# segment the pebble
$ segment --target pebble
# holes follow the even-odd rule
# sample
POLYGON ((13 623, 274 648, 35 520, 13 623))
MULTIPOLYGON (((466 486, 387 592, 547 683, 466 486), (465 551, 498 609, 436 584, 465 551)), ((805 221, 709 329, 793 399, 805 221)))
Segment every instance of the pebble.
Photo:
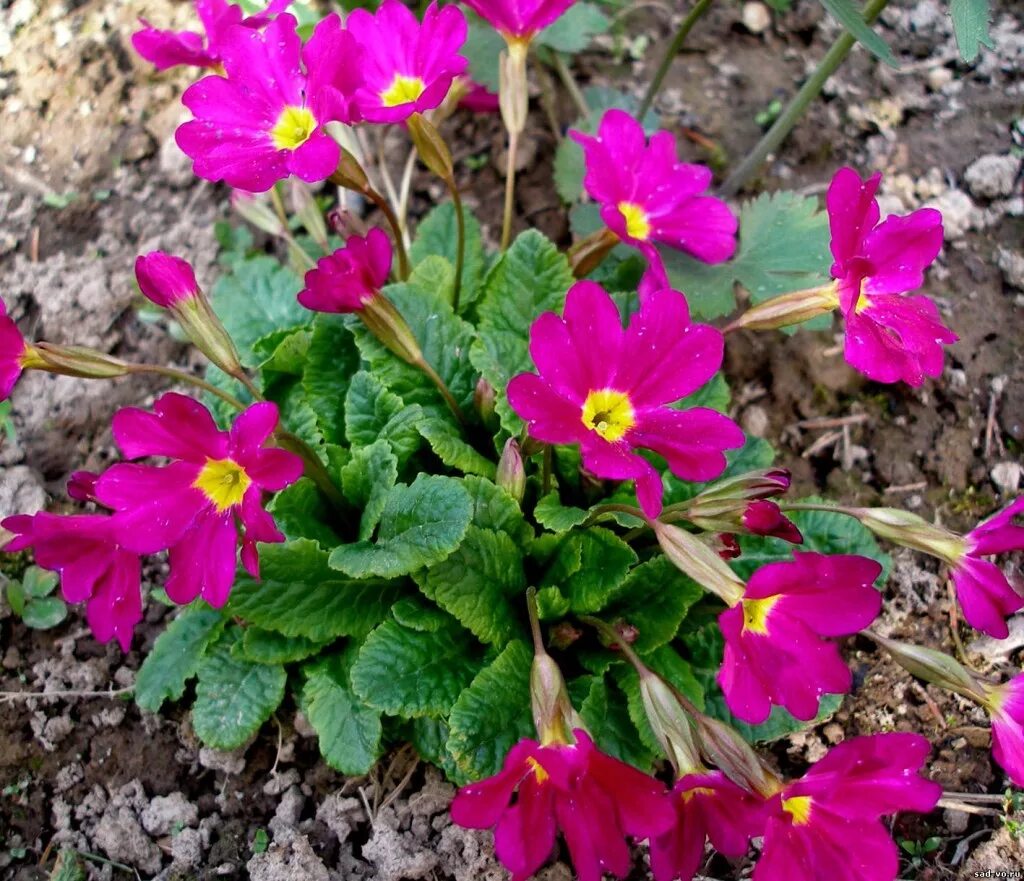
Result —
POLYGON ((1014 493, 1019 489, 1023 468, 1018 462, 1004 461, 993 466, 990 472, 990 477, 997 488, 1004 494, 1014 493))
POLYGON ((971 193, 977 198, 992 199, 1011 196, 1019 187, 1017 179, 1020 168, 1020 158, 1010 155, 989 154, 979 158, 970 165, 965 172, 964 179, 971 193))
POLYGON ((1004 277, 1007 284, 1016 289, 1024 291, 1024 254, 1004 248, 1000 248, 997 253, 996 262, 1004 277))
POLYGON ((772 20, 770 11, 764 3, 753 1, 743 4, 741 19, 744 27, 753 34, 760 34, 769 28, 772 20))
POLYGON ((939 92, 953 80, 953 73, 950 69, 943 67, 938 67, 930 70, 927 75, 927 79, 928 87, 934 92, 939 92))

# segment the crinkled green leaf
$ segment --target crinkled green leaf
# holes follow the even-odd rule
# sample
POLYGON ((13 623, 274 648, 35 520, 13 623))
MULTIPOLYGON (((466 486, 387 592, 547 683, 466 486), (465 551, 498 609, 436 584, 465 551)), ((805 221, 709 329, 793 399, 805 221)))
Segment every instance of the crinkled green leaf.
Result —
POLYGON ((534 539, 534 531, 526 521, 518 502, 503 489, 497 486, 490 480, 477 476, 467 476, 461 483, 468 492, 473 506, 472 523, 478 527, 507 533, 517 545, 523 547, 534 539))
POLYGON ((381 755, 382 724, 379 711, 369 707, 355 695, 350 682, 350 671, 353 653, 346 653, 322 658, 303 667, 304 682, 301 693, 301 704, 309 723, 317 733, 321 753, 326 763, 339 772, 350 775, 366 774, 381 755))
POLYGON ((431 632, 435 632, 444 627, 450 626, 453 619, 451 615, 441 609, 435 604, 427 601, 421 596, 409 596, 397 602, 392 608, 391 613, 397 623, 403 627, 413 630, 431 632))
POLYGON ((257 582, 243 572, 239 573, 228 603, 228 612, 262 628, 278 631, 287 636, 300 636, 324 642, 340 636, 364 636, 382 620, 391 606, 405 591, 401 585, 379 579, 361 580, 349 578, 328 566, 328 553, 320 549, 314 541, 302 539, 284 544, 264 544, 260 548, 262 580, 257 582))
POLYGON ((989 33, 991 18, 990 0, 950 0, 950 10, 956 39, 962 60, 969 63, 976 59, 982 45, 991 48, 995 48, 989 33))
POLYGON ((393 578, 409 574, 422 567, 435 564, 446 558, 459 544, 466 532, 472 516, 472 505, 468 494, 457 479, 420 474, 411 486, 397 485, 387 495, 375 542, 361 541, 335 548, 330 557, 330 566, 356 578, 377 575, 393 578))
POLYGON ((273 516, 277 526, 289 540, 304 538, 310 539, 327 549, 339 544, 341 539, 329 524, 334 516, 313 481, 303 476, 295 483, 274 495, 266 508, 273 516))
POLYGON ((557 491, 552 491, 538 500, 534 510, 534 516, 538 523, 546 529, 558 533, 566 532, 585 522, 590 513, 586 510, 576 507, 562 505, 557 491))
POLYGON ((65 620, 68 614, 67 606, 60 597, 42 597, 28 600, 22 613, 22 621, 27 627, 38 630, 44 630, 51 629, 65 620))
POLYGON ((410 717, 445 714, 479 669, 479 663, 471 657, 472 636, 454 622, 432 631, 415 630, 404 627, 393 620, 387 620, 369 635, 360 649, 351 670, 351 681, 356 694, 369 705, 389 714, 410 717))
MULTIPOLYGON (((455 267, 458 236, 456 213, 452 202, 447 202, 436 206, 419 223, 410 251, 410 256, 415 268, 431 257, 445 258, 451 267, 455 267)), ((486 262, 479 220, 464 205, 465 237, 465 250, 460 301, 460 312, 464 312, 478 298, 485 270, 486 262)))
POLYGON ((521 554, 513 541, 506 533, 470 526, 458 548, 442 562, 415 573, 413 577, 425 595, 451 614, 484 643, 505 643, 518 626, 511 604, 523 594, 526 584, 521 554))
POLYGON ((354 339, 346 323, 352 319, 337 315, 317 314, 314 320, 302 383, 308 403, 315 414, 321 434, 330 443, 344 443, 346 438, 344 406, 351 378, 358 368, 359 358, 354 339))
POLYGON ((390 493, 397 483, 398 471, 398 461, 389 442, 381 439, 366 447, 356 449, 348 463, 340 471, 345 496, 352 505, 362 509, 358 534, 360 541, 368 540, 379 523, 390 493))
POLYGON ((580 715, 600 749, 612 756, 646 771, 650 771, 655 759, 655 750, 644 744, 638 731, 629 714, 627 697, 614 681, 607 681, 603 675, 594 678, 586 698, 579 706, 580 715))
POLYGON ((731 397, 729 386, 722 372, 718 372, 706 383, 690 395, 672 406, 682 410, 699 407, 710 408, 722 413, 728 413, 731 397))
POLYGON ((312 334, 308 328, 303 328, 275 333, 256 341, 253 345, 254 353, 264 359, 260 365, 260 371, 283 373, 301 377, 306 367, 312 334))
POLYGON ((203 605, 195 605, 183 609, 157 638, 153 647, 142 663, 136 678, 134 690, 135 701, 141 708, 150 712, 157 712, 165 700, 177 700, 183 695, 186 682, 194 676, 200 661, 209 645, 219 637, 227 620, 222 614, 203 605))
POLYGON ((196 699, 192 711, 193 728, 203 743, 216 749, 229 750, 242 746, 270 716, 283 699, 286 676, 283 666, 254 663, 236 658, 231 649, 242 634, 236 628, 222 635, 200 662, 197 671, 196 699))
POLYGON ((831 15, 859 42, 873 54, 891 67, 898 69, 899 65, 886 42, 865 20, 863 14, 851 0, 819 0, 831 15))
POLYGON ((417 405, 408 406, 370 373, 361 370, 353 376, 347 394, 345 406, 346 436, 353 447, 368 446, 379 440, 386 440, 391 446, 400 465, 404 464, 420 446, 420 435, 416 428, 421 416, 421 410, 417 405))
POLYGON ((537 34, 536 41, 541 45, 553 50, 571 54, 581 52, 589 46, 594 37, 607 32, 612 22, 596 4, 582 0, 571 6, 552 24, 537 34))
POLYGON ((463 440, 457 428, 448 421, 426 414, 417 419, 415 426, 419 433, 426 440, 437 457, 446 465, 467 474, 473 474, 493 480, 496 472, 496 464, 484 456, 463 440))
POLYGON ((565 617, 570 612, 570 603, 558 587, 545 587, 537 592, 537 608, 540 621, 556 621, 565 617))
POLYGON ((233 645, 232 652, 235 657, 249 662, 274 665, 290 663, 308 658, 324 648, 325 642, 314 641, 304 637, 289 637, 275 631, 250 626, 245 629, 242 638, 233 645))
POLYGON ((525 642, 513 639, 491 663, 480 671, 452 705, 449 721, 450 733, 447 748, 464 780, 475 780, 498 773, 509 749, 522 738, 535 736, 530 709, 530 676, 532 652, 525 642))
POLYGON ((639 653, 649 652, 672 640, 692 605, 702 598, 704 592, 699 585, 679 570, 662 554, 631 569, 619 593, 620 598, 602 615, 610 622, 624 621, 636 629, 637 637, 633 647, 639 653))
POLYGON ((540 586, 557 586, 569 600, 573 612, 582 613, 598 612, 620 589, 630 568, 637 560, 636 554, 629 545, 609 530, 596 527, 568 536, 542 580, 540 586))

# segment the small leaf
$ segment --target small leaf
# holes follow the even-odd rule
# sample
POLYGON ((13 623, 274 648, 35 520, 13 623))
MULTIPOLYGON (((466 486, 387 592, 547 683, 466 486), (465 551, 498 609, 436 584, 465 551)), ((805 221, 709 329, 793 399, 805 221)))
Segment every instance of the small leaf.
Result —
POLYGON ((399 485, 391 489, 385 502, 376 541, 361 541, 335 548, 330 557, 330 566, 356 578, 377 575, 392 578, 407 575, 424 566, 430 566, 446 558, 460 543, 468 528, 472 513, 471 500, 457 479, 421 474, 411 486, 399 485))
POLYGON ((611 25, 611 21, 596 4, 584 0, 573 4, 552 24, 540 32, 536 38, 537 43, 555 51, 571 54, 575 54, 588 48, 594 37, 607 32, 611 25))
POLYGON ((637 560, 635 552, 621 539, 609 530, 595 527, 569 536, 552 565, 543 577, 540 586, 557 586, 569 600, 572 611, 579 613, 598 612, 618 592, 630 568, 637 560), (574 568, 578 552, 579 568, 574 568))
POLYGON ((251 626, 245 629, 243 637, 233 646, 233 654, 240 659, 254 663, 277 665, 295 662, 315 654, 324 648, 325 643, 311 640, 304 637, 288 637, 278 632, 251 626))
POLYGON ((589 515, 588 511, 577 507, 567 507, 562 505, 557 491, 552 491, 539 500, 534 509, 534 517, 538 523, 546 529, 556 533, 564 533, 585 522, 589 515))
POLYGON ((892 68, 898 68, 899 65, 886 42, 867 24, 861 11, 853 4, 852 0, 820 0, 825 9, 859 42, 873 54, 892 68))
POLYGON ((493 92, 499 92, 499 65, 498 60, 501 52, 507 50, 505 42, 495 29, 474 14, 467 14, 468 26, 467 39, 460 53, 469 61, 469 71, 473 81, 485 86, 493 92))
POLYGON ((216 749, 229 750, 242 746, 270 716, 283 699, 286 676, 284 667, 256 664, 235 658, 231 648, 242 635, 238 629, 226 632, 199 664, 197 675, 196 699, 193 709, 193 726, 198 737, 205 744, 216 749))
POLYGON ((473 474, 493 480, 496 472, 496 464, 481 454, 462 439, 458 429, 449 422, 429 415, 424 415, 417 420, 416 429, 428 443, 435 454, 444 464, 465 474, 473 474))
POLYGON ((340 471, 345 496, 354 507, 362 508, 358 536, 361 541, 368 541, 379 522, 389 495, 396 484, 398 475, 398 462, 391 446, 387 440, 381 439, 369 446, 356 449, 350 460, 340 471))
POLYGON ((331 513, 315 483, 308 478, 302 477, 295 483, 275 494, 266 508, 273 516, 277 526, 289 540, 304 538, 313 540, 322 547, 330 548, 340 543, 341 539, 328 524, 331 513))
MULTIPOLYGON (((452 203, 446 202, 435 207, 420 222, 416 229, 416 235, 410 249, 410 257, 415 267, 432 257, 446 258, 451 267, 456 265, 458 232, 455 208, 452 203)), ((485 270, 486 262, 480 225, 478 220, 468 208, 464 207, 465 235, 465 251, 460 302, 460 312, 465 312, 469 306, 478 299, 485 270)))
POLYGON ((40 598, 48 596, 52 593, 59 583, 59 577, 57 573, 48 571, 34 565, 27 568, 22 578, 21 583, 27 597, 32 598, 40 598))
POLYGON ((327 443, 345 443, 345 404, 351 379, 358 369, 359 357, 354 338, 347 325, 351 319, 341 315, 317 314, 314 319, 302 384, 306 399, 315 416, 319 430, 327 443))
POLYGON ((23 615, 26 601, 26 593, 21 582, 11 580, 7 582, 6 591, 7 600, 14 614, 20 617, 23 615))
POLYGON ((375 441, 384 440, 390 444, 400 467, 416 452, 422 442, 416 427, 422 416, 420 408, 416 405, 408 406, 370 373, 361 370, 352 377, 345 403, 346 438, 353 447, 371 446, 375 441))
POLYGON ((473 508, 472 521, 473 525, 481 528, 505 532, 520 546, 526 545, 534 539, 534 531, 526 521, 518 502, 503 489, 497 486, 490 480, 477 476, 467 476, 462 482, 463 487, 469 492, 473 508))
POLYGON ((982 45, 991 48, 995 48, 989 33, 991 19, 990 0, 950 0, 950 9, 956 40, 962 60, 969 63, 976 59, 982 45))
POLYGON ((53 628, 65 620, 68 614, 67 607, 63 600, 58 597, 43 597, 35 599, 29 599, 26 604, 22 616, 23 623, 30 628, 40 630, 45 630, 53 628))

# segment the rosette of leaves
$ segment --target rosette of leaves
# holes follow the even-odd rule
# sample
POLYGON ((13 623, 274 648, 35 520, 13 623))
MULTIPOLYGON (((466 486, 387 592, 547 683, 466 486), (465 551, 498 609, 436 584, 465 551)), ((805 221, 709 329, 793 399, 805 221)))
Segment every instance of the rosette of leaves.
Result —
MULTIPOLYGON (((582 474, 576 449, 554 449, 550 489, 544 492, 539 452, 526 460, 527 486, 521 502, 494 481, 505 440, 524 431, 503 394, 510 377, 530 367, 528 327, 542 311, 560 310, 573 279, 566 257, 538 231, 524 232, 502 256, 485 253, 477 221, 467 217, 467 249, 460 310, 452 310, 454 221, 451 206, 441 205, 420 223, 409 280, 385 288, 465 415, 461 423, 425 376, 390 353, 352 316, 313 315, 294 305, 301 279, 266 256, 246 254, 244 243, 224 255, 227 273, 214 289, 214 304, 268 398, 279 403, 284 424, 316 449, 346 503, 332 506, 305 477, 275 497, 270 507, 288 541, 261 547, 262 581, 240 572, 228 605, 220 613, 198 603, 182 611, 158 640, 139 672, 136 698, 149 711, 183 696, 192 678, 194 730, 210 746, 233 749, 246 743, 284 700, 298 706, 316 730, 324 760, 342 773, 364 774, 390 745, 407 740, 457 782, 493 774, 512 743, 532 732, 529 695, 531 652, 525 597, 528 587, 536 588, 544 636, 567 677, 574 702, 602 749, 645 769, 659 758, 657 742, 644 719, 635 672, 577 621, 578 614, 597 615, 632 632, 639 656, 702 707, 725 714, 714 677, 722 652, 715 638, 714 607, 700 587, 674 568, 628 515, 612 519, 592 513, 604 501, 634 501, 632 487, 600 482, 582 474), (497 393, 493 409, 475 406, 475 390, 482 379, 497 393)), ((810 549, 880 554, 859 524, 837 516, 810 512, 798 518, 810 549)), ((768 443, 755 440, 732 456, 730 474, 768 466, 774 455, 768 443)), ((747 541, 740 567, 791 556, 784 542, 747 541)), ((730 397, 724 380, 716 376, 687 403, 726 409, 730 397)), ((766 727, 745 730, 753 740, 779 736, 798 725, 779 710, 766 727)), ((700 488, 665 474, 667 503, 688 499, 700 488)), ((225 376, 212 373, 210 379, 245 397, 225 376)), ((622 295, 624 314, 636 299, 622 295)))

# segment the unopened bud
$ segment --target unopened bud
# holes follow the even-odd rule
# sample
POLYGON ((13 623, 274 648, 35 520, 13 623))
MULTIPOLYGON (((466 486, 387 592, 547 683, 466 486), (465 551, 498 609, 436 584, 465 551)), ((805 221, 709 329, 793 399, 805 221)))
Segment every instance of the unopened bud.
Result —
POLYGON ((564 678, 556 662, 545 652, 537 652, 532 663, 530 681, 532 714, 539 740, 543 745, 573 743, 573 729, 584 727, 571 703, 564 678))
POLYGON ((647 719, 665 754, 672 764, 677 778, 696 771, 702 767, 698 749, 693 736, 693 722, 679 701, 676 691, 657 675, 648 670, 640 675, 640 694, 647 719))
POLYGON ((549 632, 550 636, 550 644, 555 648, 561 650, 566 649, 577 641, 583 636, 583 632, 568 621, 562 621, 550 628, 549 632))
POLYGON ((749 309, 733 322, 728 329, 771 330, 802 323, 835 310, 839 305, 839 300, 836 283, 832 282, 823 286, 794 292, 775 297, 749 309))
POLYGON ((730 606, 736 605, 742 598, 745 592, 745 584, 729 567, 713 549, 693 535, 675 526, 655 520, 654 525, 655 535, 664 553, 674 565, 707 590, 718 596, 730 606))
POLYGON ((451 187, 454 187, 454 166, 451 153, 447 145, 435 127, 419 113, 414 113, 407 119, 407 127, 411 138, 420 158, 427 167, 431 171, 451 187))
POLYGON ((619 238, 609 228, 604 227, 574 243, 570 248, 568 254, 571 269, 575 278, 584 278, 600 265, 609 254, 620 242, 619 238))
POLYGON ((21 363, 24 369, 35 369, 56 374, 89 379, 110 379, 128 375, 131 365, 121 360, 89 348, 77 346, 61 346, 43 342, 27 345, 21 359, 21 363))
POLYGON ((731 533, 721 533, 716 536, 712 545, 712 549, 724 560, 736 559, 742 555, 742 550, 735 535, 731 533))
POLYGON ((787 493, 791 483, 791 475, 788 469, 780 468, 772 468, 748 472, 713 484, 693 498, 688 507, 689 512, 701 508, 706 505, 710 507, 712 503, 733 500, 755 500, 769 498, 787 493))
POLYGON ((329 179, 333 183, 338 186, 361 193, 365 193, 370 189, 368 176, 356 157, 347 149, 341 146, 339 164, 336 170, 329 179))
POLYGON ((870 632, 866 634, 877 643, 904 669, 916 678, 980 702, 984 700, 983 684, 954 658, 936 650, 904 642, 895 641, 870 632))
POLYGON ((414 366, 419 366, 423 361, 422 351, 409 325, 388 298, 379 292, 364 302, 363 307, 356 313, 380 342, 399 358, 414 366))
POLYGON ((90 471, 80 470, 72 473, 68 481, 67 490, 69 497, 78 501, 87 502, 96 502, 95 487, 100 475, 90 471))
POLYGON ((919 516, 898 508, 854 508, 849 512, 874 534, 900 545, 937 557, 952 565, 959 564, 966 550, 965 542, 962 537, 946 529, 929 523, 919 516))
POLYGON ((501 53, 499 59, 499 107, 504 124, 511 135, 518 135, 525 130, 528 113, 528 84, 526 64, 527 53, 525 47, 520 48, 519 44, 510 44, 509 51, 501 53))
POLYGON ((780 790, 783 783, 764 764, 752 748, 737 731, 725 723, 699 712, 694 710, 692 714, 701 753, 709 763, 717 767, 734 782, 750 791, 769 797, 780 790))
POLYGON ((522 457, 518 442, 513 438, 509 438, 506 442, 497 469, 496 484, 503 489, 518 502, 521 502, 525 493, 526 481, 526 475, 522 457))
POLYGON ((494 418, 497 396, 494 387, 482 376, 477 383, 474 392, 474 405, 482 420, 486 424, 492 423, 494 418))
POLYGON ((258 194, 240 190, 232 190, 230 198, 231 207, 247 222, 253 226, 272 236, 278 237, 283 235, 286 231, 280 219, 271 206, 265 194, 258 194))

